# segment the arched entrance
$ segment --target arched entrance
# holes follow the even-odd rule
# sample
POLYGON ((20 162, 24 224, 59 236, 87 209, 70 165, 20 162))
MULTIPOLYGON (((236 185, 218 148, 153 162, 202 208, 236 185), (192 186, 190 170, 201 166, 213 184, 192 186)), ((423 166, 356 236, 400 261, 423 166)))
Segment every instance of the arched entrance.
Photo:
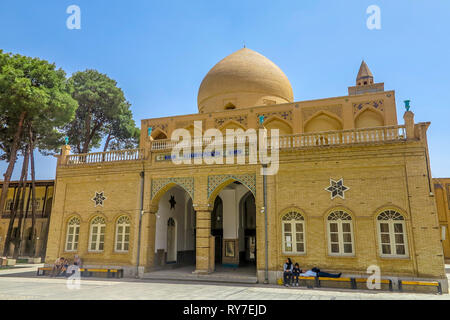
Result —
POLYGON ((161 268, 179 266, 195 265, 195 254, 196 250, 195 231, 196 225, 195 220, 195 216, 190 195, 181 186, 175 185, 166 191, 161 197, 158 204, 158 210, 156 214, 155 239, 154 265, 157 269, 161 268))
POLYGON ((251 191, 239 181, 231 181, 219 190, 214 200, 214 208, 211 214, 211 235, 215 237, 215 256, 214 258, 216 269, 225 268, 237 268, 244 267, 249 269, 249 272, 256 272, 256 211, 255 198, 251 191))

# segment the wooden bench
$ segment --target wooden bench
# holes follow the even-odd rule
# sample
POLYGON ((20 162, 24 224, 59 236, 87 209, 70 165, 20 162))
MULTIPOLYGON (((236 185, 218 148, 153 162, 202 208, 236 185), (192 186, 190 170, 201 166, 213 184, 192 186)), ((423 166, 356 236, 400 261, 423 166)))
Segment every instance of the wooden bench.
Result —
MULTIPOLYGON (((80 275, 84 277, 92 277, 94 274, 99 273, 104 275, 105 273, 107 276, 107 278, 123 278, 123 269, 119 268, 80 268, 80 275)), ((42 267, 37 269, 37 276, 43 276, 47 273, 45 272, 51 273, 53 269, 53 267, 42 267)))
MULTIPOLYGON (((339 278, 317 277, 303 277, 299 276, 299 281, 304 280, 308 288, 315 287, 331 287, 327 285, 326 286, 326 282, 338 284, 343 283, 348 283, 347 288, 358 289, 358 283, 366 283, 368 278, 359 278, 345 277, 339 278), (305 281, 313 282, 313 285, 309 284, 305 281)), ((383 279, 379 282, 388 286, 390 291, 394 291, 393 290, 392 280, 388 279, 383 279)), ((282 285, 284 280, 280 279, 279 278, 278 283, 282 285)))
POLYGON ((404 287, 405 285, 410 286, 429 287, 427 288, 434 287, 435 287, 437 291, 437 293, 442 294, 442 288, 440 282, 436 281, 414 281, 404 280, 400 280, 398 281, 399 291, 403 292, 404 291, 404 287))

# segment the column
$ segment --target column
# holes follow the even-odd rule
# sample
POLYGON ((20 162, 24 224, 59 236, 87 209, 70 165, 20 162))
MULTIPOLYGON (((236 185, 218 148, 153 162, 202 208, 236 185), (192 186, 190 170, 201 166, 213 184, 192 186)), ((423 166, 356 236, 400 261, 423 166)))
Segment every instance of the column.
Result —
POLYGON ((414 117, 414 113, 411 111, 406 111, 403 116, 405 124, 407 140, 411 140, 415 139, 415 134, 414 117))
POLYGON ((214 271, 214 238, 211 234, 211 214, 212 208, 208 206, 195 206, 196 214, 196 268, 195 273, 207 274, 214 271))

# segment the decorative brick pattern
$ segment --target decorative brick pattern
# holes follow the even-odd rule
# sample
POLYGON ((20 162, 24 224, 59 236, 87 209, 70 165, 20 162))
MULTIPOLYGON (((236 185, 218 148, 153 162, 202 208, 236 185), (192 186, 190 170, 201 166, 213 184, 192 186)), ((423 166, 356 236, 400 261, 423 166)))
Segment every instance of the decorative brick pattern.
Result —
POLYGON ((382 100, 375 100, 377 101, 373 101, 358 103, 354 103, 353 106, 354 114, 358 113, 359 112, 367 107, 372 107, 378 110, 383 111, 384 111, 384 101, 382 100))
POLYGON ((227 180, 232 179, 233 179, 240 182, 248 188, 249 188, 253 195, 256 195, 256 175, 254 174, 250 174, 234 175, 228 174, 230 175, 216 175, 208 176, 208 198, 218 186, 227 180))
POLYGON ((340 118, 342 118, 342 106, 340 105, 331 105, 333 106, 314 107, 304 108, 302 109, 303 121, 304 123, 310 119, 313 115, 320 111, 326 111, 331 113, 334 114, 340 118))
POLYGON ((287 121, 292 122, 292 112, 291 110, 287 110, 285 111, 273 112, 261 113, 257 113, 256 116, 257 121, 257 125, 259 125, 259 118, 260 116, 264 116, 265 121, 273 116, 277 116, 287 121))
POLYGON ((237 122, 245 127, 247 127, 247 115, 235 115, 237 116, 226 117, 216 118, 215 121, 215 127, 217 128, 221 126, 227 122, 231 120, 237 122))
POLYGON ((194 178, 192 177, 177 177, 175 178, 160 178, 152 179, 151 188, 151 199, 153 199, 158 192, 167 185, 171 183, 174 183, 184 188, 185 191, 189 194, 193 201, 194 197, 194 178))

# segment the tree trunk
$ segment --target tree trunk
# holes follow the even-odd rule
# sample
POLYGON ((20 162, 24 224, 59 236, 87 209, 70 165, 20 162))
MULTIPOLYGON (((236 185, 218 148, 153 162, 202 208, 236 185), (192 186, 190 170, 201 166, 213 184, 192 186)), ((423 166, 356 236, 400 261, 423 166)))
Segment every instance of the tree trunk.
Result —
POLYGON ((26 191, 27 180, 28 174, 28 169, 30 145, 27 145, 26 152, 24 157, 24 161, 23 165, 24 169, 24 178, 22 182, 22 197, 20 202, 20 206, 19 219, 17 230, 18 230, 18 235, 15 239, 15 243, 13 258, 17 259, 19 252, 21 248, 22 238, 23 234, 22 229, 22 224, 24 224, 24 206, 26 191))
POLYGON ((28 161, 28 157, 25 153, 22 167, 21 176, 19 182, 18 188, 16 192, 15 202, 11 213, 10 218, 7 234, 5 241, 5 243, 3 255, 6 256, 8 255, 10 243, 11 243, 12 234, 14 227, 15 220, 21 199, 24 195, 24 192, 22 188, 24 179, 26 180, 26 165, 25 165, 28 161))
POLYGON ((112 138, 111 133, 112 132, 109 132, 107 138, 105 142, 105 144, 103 152, 106 152, 108 150, 109 144, 112 138))
POLYGON ((85 137, 85 141, 84 141, 82 153, 88 153, 89 149, 90 140, 91 128, 91 119, 90 108, 88 108, 87 111, 85 122, 85 134, 84 132, 85 137))
POLYGON ((15 163, 17 159, 17 151, 22 134, 24 121, 26 114, 24 110, 20 115, 19 120, 12 144, 10 157, 8 167, 4 175, 4 180, 2 185, 2 189, 0 199, 0 215, 3 214, 6 199, 10 180, 14 169, 15 163))
POLYGON ((10 216, 10 219, 4 245, 3 256, 8 256, 9 251, 9 247, 12 239, 11 240, 16 215, 18 208, 21 195, 22 186, 23 174, 23 169, 20 180, 16 191, 15 198, 12 208, 10 216))
POLYGON ((33 258, 35 257, 36 253, 36 232, 35 228, 36 220, 36 199, 35 180, 35 176, 34 153, 34 143, 32 130, 30 125, 29 135, 30 143, 29 142, 30 148, 30 156, 31 172, 31 176, 32 184, 31 182, 32 202, 32 209, 31 242, 31 250, 33 258))

